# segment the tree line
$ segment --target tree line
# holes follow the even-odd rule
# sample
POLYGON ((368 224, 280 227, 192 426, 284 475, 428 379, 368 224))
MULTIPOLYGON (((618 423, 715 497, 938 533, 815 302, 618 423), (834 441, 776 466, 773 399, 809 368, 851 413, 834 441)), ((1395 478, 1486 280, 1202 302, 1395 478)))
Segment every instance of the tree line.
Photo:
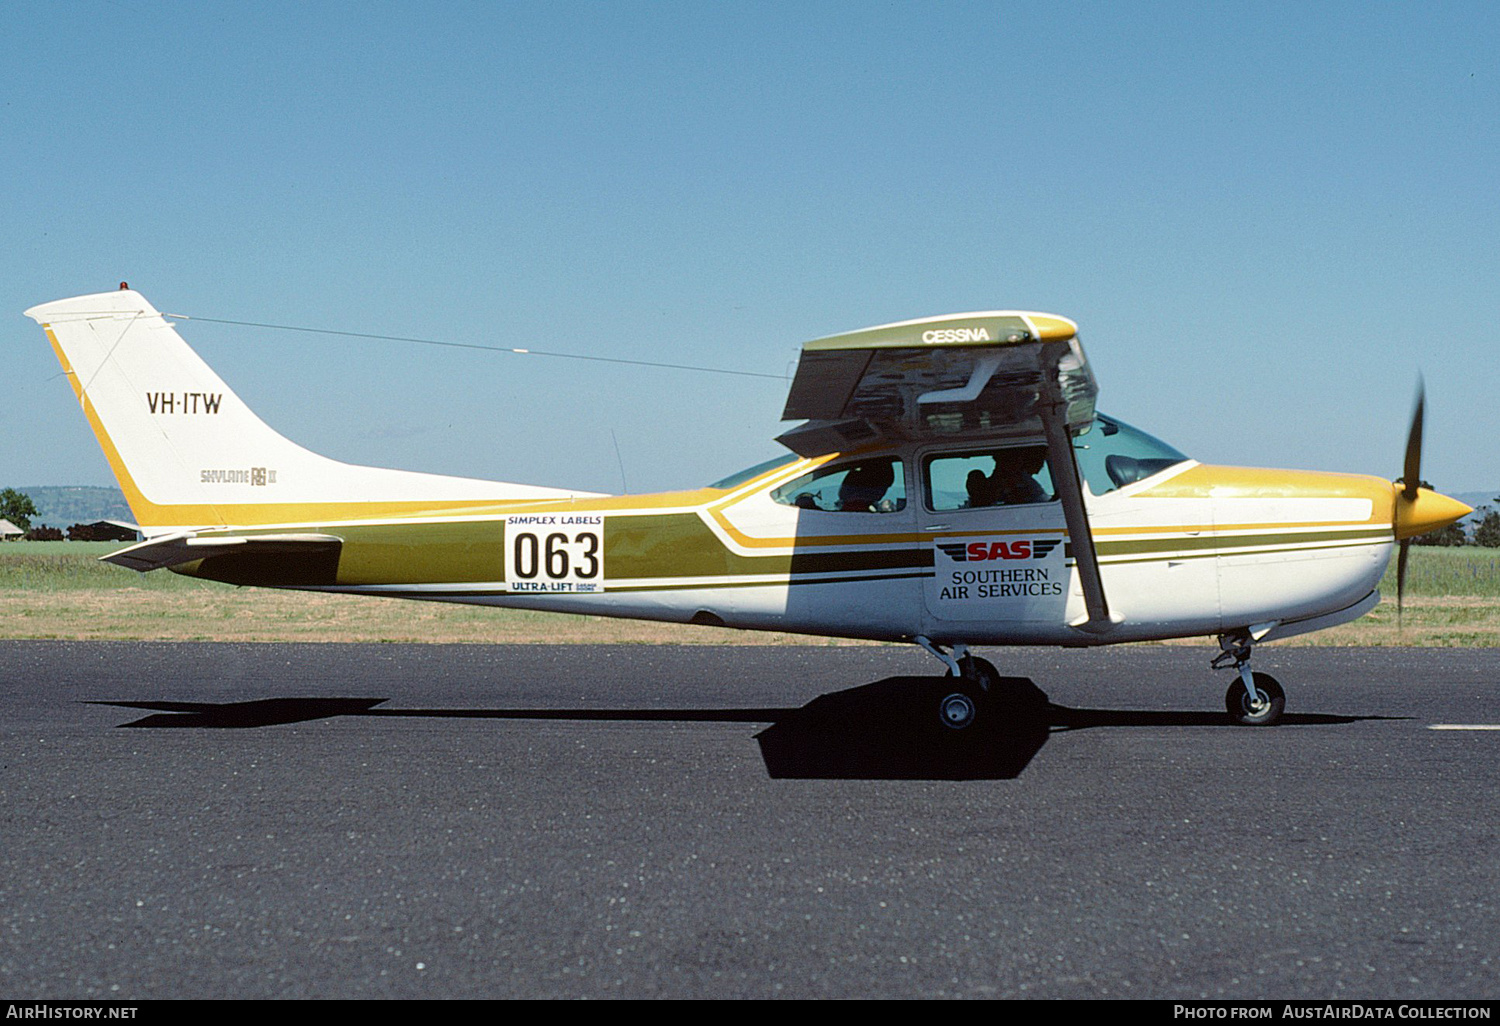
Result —
POLYGON ((80 523, 72 525, 66 531, 43 524, 33 525, 32 518, 40 515, 30 496, 13 488, 0 489, 0 519, 7 520, 24 533, 23 538, 29 541, 60 541, 65 539, 71 541, 119 540, 116 536, 102 537, 93 525, 80 523))
MULTIPOLYGON (((1500 548, 1500 512, 1490 505, 1481 505, 1476 512, 1482 515, 1473 526, 1472 532, 1466 531, 1461 521, 1450 524, 1438 530, 1412 539, 1414 545, 1446 547, 1477 546, 1491 548, 1500 548)), ((1490 501, 1500 504, 1500 495, 1490 501)))

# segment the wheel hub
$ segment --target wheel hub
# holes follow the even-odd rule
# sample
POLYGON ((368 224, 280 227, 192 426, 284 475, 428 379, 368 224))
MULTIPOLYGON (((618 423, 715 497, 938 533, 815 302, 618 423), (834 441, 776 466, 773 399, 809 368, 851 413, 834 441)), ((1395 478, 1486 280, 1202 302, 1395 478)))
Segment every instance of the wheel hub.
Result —
POLYGON ((945 697, 940 704, 940 716, 945 726, 954 729, 962 729, 968 727, 974 720, 977 714, 977 709, 973 700, 967 695, 956 692, 945 697))

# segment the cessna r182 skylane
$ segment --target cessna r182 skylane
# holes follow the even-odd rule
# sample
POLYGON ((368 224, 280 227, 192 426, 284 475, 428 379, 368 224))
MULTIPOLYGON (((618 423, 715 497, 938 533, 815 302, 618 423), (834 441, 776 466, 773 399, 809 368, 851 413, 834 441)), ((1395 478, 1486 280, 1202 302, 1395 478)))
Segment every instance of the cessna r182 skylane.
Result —
POLYGON ((1470 507, 1418 486, 1422 404, 1417 402, 1401 483, 1364 476, 1204 465, 1094 408, 1097 388, 1072 320, 1040 313, 991 310, 896 323, 815 340, 803 349, 783 418, 806 421, 779 436, 790 454, 693 492, 615 496, 349 465, 316 455, 278 434, 252 413, 139 293, 122 290, 51 302, 27 311, 44 329, 147 540, 103 558, 140 571, 159 569, 234 584, 433 600, 916 643, 943 661, 954 684, 934 712, 950 728, 970 727, 985 703, 1004 703, 1004 677, 969 649, 978 645, 1091 645, 1215 635, 1222 649, 1214 665, 1236 667, 1225 706, 1241 724, 1272 724, 1285 706, 1282 687, 1250 666, 1253 645, 1350 621, 1372 609, 1394 545, 1400 543, 1398 597, 1408 539, 1463 517, 1470 507))

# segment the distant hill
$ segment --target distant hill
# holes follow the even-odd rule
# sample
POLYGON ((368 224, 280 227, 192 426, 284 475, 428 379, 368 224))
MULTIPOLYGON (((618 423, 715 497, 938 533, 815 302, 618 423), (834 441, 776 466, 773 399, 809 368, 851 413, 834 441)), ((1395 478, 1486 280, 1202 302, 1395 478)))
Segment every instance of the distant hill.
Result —
POLYGON ((33 525, 46 525, 65 530, 74 524, 108 520, 135 521, 120 489, 113 487, 89 486, 19 486, 15 489, 29 496, 40 514, 32 518, 33 525))

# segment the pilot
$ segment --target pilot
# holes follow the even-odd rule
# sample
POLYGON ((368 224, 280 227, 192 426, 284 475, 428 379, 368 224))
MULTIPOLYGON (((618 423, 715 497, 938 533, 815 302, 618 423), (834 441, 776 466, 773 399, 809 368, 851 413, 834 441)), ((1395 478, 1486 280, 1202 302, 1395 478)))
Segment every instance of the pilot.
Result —
POLYGON ((876 463, 859 465, 849 472, 840 486, 838 504, 838 511, 879 512, 878 505, 894 481, 894 468, 890 460, 876 463))
POLYGON ((995 469, 987 481, 990 492, 993 496, 992 503, 1011 505, 1038 503, 1049 501, 1051 497, 1035 479, 1035 475, 1041 470, 1045 459, 1045 449, 1040 445, 1002 450, 994 453, 995 469))

